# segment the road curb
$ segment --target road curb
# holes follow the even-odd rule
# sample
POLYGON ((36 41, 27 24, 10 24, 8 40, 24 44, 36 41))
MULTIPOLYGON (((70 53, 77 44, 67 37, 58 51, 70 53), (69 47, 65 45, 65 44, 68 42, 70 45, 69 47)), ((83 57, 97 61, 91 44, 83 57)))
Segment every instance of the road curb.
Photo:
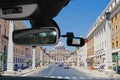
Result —
POLYGON ((33 70, 32 72, 30 71, 25 74, 21 75, 22 76, 27 76, 40 71, 48 67, 46 66, 44 67, 43 67, 33 70))
MULTIPOLYGON (((106 76, 102 77, 97 75, 92 71, 90 72, 92 73, 84 71, 79 69, 76 67, 72 66, 72 68, 73 68, 84 73, 85 74, 91 77, 102 78, 109 78, 106 76)), ((89 71, 90 71, 90 70, 89 69, 89 71)))

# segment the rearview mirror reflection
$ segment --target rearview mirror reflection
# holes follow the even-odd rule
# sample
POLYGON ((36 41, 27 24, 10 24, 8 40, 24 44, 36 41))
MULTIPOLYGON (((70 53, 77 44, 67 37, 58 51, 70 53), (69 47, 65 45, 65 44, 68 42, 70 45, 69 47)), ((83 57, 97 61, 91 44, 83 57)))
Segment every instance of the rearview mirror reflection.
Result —
POLYGON ((43 28, 37 29, 29 29, 15 30, 13 33, 13 41, 15 44, 24 45, 32 45, 30 46, 43 45, 41 46, 46 45, 50 45, 57 44, 59 40, 59 33, 57 28, 53 27, 46 27, 48 28, 44 27, 43 28))

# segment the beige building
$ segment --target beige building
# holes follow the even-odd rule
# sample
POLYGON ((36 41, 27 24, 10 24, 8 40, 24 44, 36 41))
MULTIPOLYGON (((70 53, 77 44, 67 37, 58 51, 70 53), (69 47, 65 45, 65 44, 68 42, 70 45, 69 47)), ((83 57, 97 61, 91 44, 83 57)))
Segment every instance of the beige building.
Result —
MULTIPOLYGON (((4 63, 5 68, 7 66, 6 62, 7 64, 7 60, 8 46, 9 32, 9 29, 10 21, 6 20, 4 20, 0 19, 0 58, 3 54, 5 58, 4 63)), ((31 59, 32 52, 32 48, 28 46, 22 46, 14 45, 14 65, 17 64, 18 66, 19 67, 24 66, 22 67, 27 67, 30 57, 31 59)), ((27 28, 23 21, 14 21, 14 28, 15 30, 20 29, 27 28)), ((0 69, 1 67, 1 58, 0 60, 0 69)))
MULTIPOLYGON (((14 62, 16 65, 17 63, 19 67, 22 66, 27 67, 29 62, 28 58, 29 59, 30 59, 32 55, 32 47, 28 46, 22 46, 14 45, 14 62)), ((27 27, 23 21, 14 21, 14 30, 20 29, 24 29, 27 28, 27 27)))
MULTIPOLYGON (((116 55, 120 56, 120 0, 116 0, 116 2, 115 0, 113 4, 112 2, 111 9, 112 7, 111 12, 111 18, 110 22, 111 26, 111 37, 112 41, 111 39, 112 43, 111 41, 112 49, 112 54, 113 62, 115 62, 115 55, 116 55), (119 3, 118 4, 118 2, 119 2, 119 3)), ((119 61, 119 66, 120 64, 120 59, 119 61)))
POLYGON ((95 36, 91 35, 86 38, 88 39, 87 46, 87 55, 88 61, 87 62, 88 66, 93 65, 94 53, 94 37, 95 36))
POLYGON ((117 54, 119 55, 119 51, 120 51, 119 47, 120 45, 119 43, 120 39, 119 34, 120 34, 119 30, 120 31, 119 27, 120 23, 119 25, 120 19, 120 0, 111 0, 110 2, 105 9, 101 14, 96 20, 96 21, 93 25, 89 31, 87 35, 88 42, 87 47, 88 45, 87 49, 88 53, 87 52, 88 56, 87 55, 88 59, 90 56, 93 57, 94 61, 93 59, 93 65, 96 64, 102 65, 106 67, 103 68, 107 70, 112 69, 111 65, 112 63, 112 59, 114 62, 114 55, 117 54), (105 16, 106 11, 111 13, 110 16, 110 25, 109 27, 105 16), (110 34, 110 39, 109 37, 110 34), (90 48, 92 49, 89 49, 90 48))
POLYGON ((59 42, 55 47, 54 49, 49 51, 49 54, 54 62, 66 62, 67 58, 70 56, 71 52, 70 51, 65 49, 63 42, 59 42))
MULTIPOLYGON (((9 31, 9 21, 4 20, 0 19, 0 58, 1 58, 2 55, 5 55, 5 59, 4 62, 6 67, 7 59, 7 54, 8 50, 7 52, 8 46, 8 41, 9 37, 8 39, 9 31)), ((2 66, 1 65, 2 62, 1 59, 0 60, 0 71, 2 66)))

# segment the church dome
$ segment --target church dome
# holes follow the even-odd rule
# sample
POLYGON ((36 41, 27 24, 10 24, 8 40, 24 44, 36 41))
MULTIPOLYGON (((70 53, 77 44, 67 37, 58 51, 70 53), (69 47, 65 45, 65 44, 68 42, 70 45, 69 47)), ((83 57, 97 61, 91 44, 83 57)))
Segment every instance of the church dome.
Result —
POLYGON ((55 48, 58 48, 56 49, 60 48, 64 48, 64 43, 60 41, 59 42, 56 46, 55 48))

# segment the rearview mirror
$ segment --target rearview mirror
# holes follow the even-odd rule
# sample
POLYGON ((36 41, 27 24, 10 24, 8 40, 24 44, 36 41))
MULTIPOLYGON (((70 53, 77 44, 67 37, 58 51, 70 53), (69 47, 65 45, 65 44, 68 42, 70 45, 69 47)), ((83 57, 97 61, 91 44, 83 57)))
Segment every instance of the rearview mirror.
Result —
POLYGON ((42 46, 53 45, 58 43, 59 39, 60 32, 59 32, 58 28, 54 27, 41 27, 38 29, 27 29, 17 30, 13 31, 13 42, 16 44, 20 45, 35 46, 39 45, 42 46))

